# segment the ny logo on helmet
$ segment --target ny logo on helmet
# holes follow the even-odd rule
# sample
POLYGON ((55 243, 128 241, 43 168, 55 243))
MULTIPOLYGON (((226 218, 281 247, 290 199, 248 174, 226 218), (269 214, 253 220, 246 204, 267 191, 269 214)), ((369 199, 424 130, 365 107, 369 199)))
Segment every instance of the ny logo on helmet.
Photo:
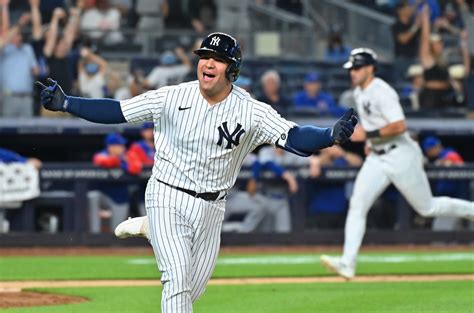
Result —
POLYGON ((219 46, 219 43, 221 39, 219 37, 215 36, 212 38, 211 39, 210 45, 217 46, 219 46))
POLYGON ((223 143, 223 139, 227 139, 227 144, 224 149, 232 149, 232 145, 238 146, 240 142, 241 137, 246 131, 243 129, 241 124, 237 123, 237 127, 235 129, 231 134, 228 129, 227 122, 223 122, 221 126, 218 127, 219 135, 219 139, 217 143, 221 147, 223 143))

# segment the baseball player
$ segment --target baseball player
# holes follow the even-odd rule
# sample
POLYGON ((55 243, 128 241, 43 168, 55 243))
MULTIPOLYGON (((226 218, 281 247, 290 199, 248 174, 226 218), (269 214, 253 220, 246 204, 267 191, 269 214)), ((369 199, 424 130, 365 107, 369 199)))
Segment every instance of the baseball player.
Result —
POLYGON ((441 216, 453 216, 474 219, 474 202, 446 197, 433 197, 427 177, 423 167, 423 155, 417 143, 408 135, 404 114, 400 105, 398 96, 394 89, 381 79, 374 76, 377 65, 377 56, 372 50, 365 48, 359 48, 352 51, 348 61, 342 66, 349 70, 352 82, 356 87, 354 91, 358 114, 361 121, 362 132, 370 151, 362 167, 357 176, 345 225, 345 238, 342 258, 322 255, 320 260, 324 266, 347 279, 353 278, 355 273, 357 255, 365 232, 367 214, 373 203, 391 183, 399 190, 409 203, 420 215, 428 217, 441 216))
POLYGON ((203 40, 201 47, 194 52, 199 58, 197 69, 197 80, 173 86, 163 87, 120 102, 112 99, 87 99, 65 95, 58 84, 50 78, 48 82, 49 86, 38 84, 41 89, 41 102, 47 109, 65 111, 90 121, 101 123, 135 123, 149 121, 154 121, 154 138, 156 150, 154 167, 146 189, 145 201, 149 226, 149 236, 159 268, 163 285, 161 312, 192 312, 192 304, 204 291, 213 271, 219 250, 221 226, 224 214, 226 192, 234 184, 245 156, 261 144, 267 143, 275 145, 297 154, 307 156, 318 150, 347 140, 352 134, 357 120, 353 110, 348 110, 331 128, 320 128, 313 126, 300 126, 283 118, 268 105, 251 98, 248 93, 232 84, 239 77, 242 61, 240 46, 234 38, 224 33, 212 33, 203 40))

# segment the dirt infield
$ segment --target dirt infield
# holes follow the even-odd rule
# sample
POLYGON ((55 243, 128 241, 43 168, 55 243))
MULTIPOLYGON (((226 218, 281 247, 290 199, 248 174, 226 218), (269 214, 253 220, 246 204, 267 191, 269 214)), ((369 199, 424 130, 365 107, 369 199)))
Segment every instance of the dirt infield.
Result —
MULTIPOLYGON (((24 281, 0 282, 0 308, 53 305, 76 303, 87 301, 87 298, 76 297, 54 294, 34 292, 22 292, 22 289, 33 288, 53 288, 76 287, 109 287, 132 286, 158 286, 162 283, 158 280, 78 280, 72 281, 24 281)), ((347 281, 343 278, 333 276, 329 277, 308 277, 252 278, 212 279, 208 285, 244 285, 265 284, 314 283, 342 283, 347 281)), ((474 281, 474 274, 466 274, 462 275, 390 275, 368 276, 359 276, 351 281, 357 282, 396 282, 419 281, 474 281)))
POLYGON ((21 292, 14 291, 10 292, 0 292, 0 309, 6 308, 19 307, 45 306, 50 305, 56 305, 74 303, 78 303, 88 301, 86 298, 71 296, 55 294, 35 292, 21 292))

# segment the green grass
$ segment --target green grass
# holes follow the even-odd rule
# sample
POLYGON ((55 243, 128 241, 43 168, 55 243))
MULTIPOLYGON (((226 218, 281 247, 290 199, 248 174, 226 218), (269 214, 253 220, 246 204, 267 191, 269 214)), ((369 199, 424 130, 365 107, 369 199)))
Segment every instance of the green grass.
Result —
POLYGON ((146 279, 157 278, 158 273, 157 266, 151 263, 145 266, 135 265, 131 265, 127 261, 136 258, 146 258, 153 262, 153 258, 148 256, 144 257, 101 256, 53 256, 49 257, 37 256, 29 257, 7 257, 0 259, 0 278, 3 280, 64 280, 87 279, 146 279))
MULTIPOLYGON (((47 257, 43 256, 17 257, 0 257, 0 280, 59 280, 82 279, 157 279, 159 275, 153 256, 57 256, 47 257)), ((388 253, 367 253, 361 254, 358 270, 358 275, 371 274, 431 274, 474 273, 474 253, 459 253, 451 252, 397 253, 392 252, 388 253)), ((220 256, 213 278, 234 277, 261 277, 310 276, 327 275, 326 271, 319 264, 317 255, 313 254, 289 253, 288 254, 262 255, 224 255, 220 256)))
MULTIPOLYGON (((357 312, 409 313, 413 312, 460 313, 474 313, 474 281, 445 282, 436 282, 325 283, 222 286, 209 286, 203 298, 196 303, 194 312, 210 313, 217 312, 235 313, 240 312, 270 313, 357 312)), ((61 256, 47 257, 0 257, 0 280, 10 280, 123 279, 157 279, 159 274, 152 256, 61 256)), ((89 302, 69 305, 7 309, 1 311, 8 313, 39 313, 43 312, 54 313, 118 312, 131 313, 159 312, 161 293, 161 287, 136 287, 64 288, 38 289, 42 291, 82 296, 89 298, 89 302)), ((442 252, 397 253, 393 252, 361 253, 358 274, 429 274, 474 273, 474 253, 442 252)), ((286 253, 288 254, 221 255, 213 278, 234 277, 287 277, 328 275, 318 262, 318 255, 305 253, 286 253)))
MULTIPOLYGON (((289 312, 306 313, 323 312, 328 313, 341 312, 426 313, 467 313, 474 312, 474 281, 461 281, 459 282, 438 282, 330 283, 232 286, 209 286, 204 296, 195 304, 194 313, 216 313, 220 312, 233 313, 285 313, 289 312)), ((112 288, 78 288, 42 289, 47 291, 88 297, 91 301, 84 303, 59 306, 7 309, 1 312, 10 313, 40 313, 44 312, 53 313, 84 313, 89 312, 114 313, 118 312, 131 313, 146 313, 159 312, 160 294, 161 289, 157 287, 116 287, 112 288)))

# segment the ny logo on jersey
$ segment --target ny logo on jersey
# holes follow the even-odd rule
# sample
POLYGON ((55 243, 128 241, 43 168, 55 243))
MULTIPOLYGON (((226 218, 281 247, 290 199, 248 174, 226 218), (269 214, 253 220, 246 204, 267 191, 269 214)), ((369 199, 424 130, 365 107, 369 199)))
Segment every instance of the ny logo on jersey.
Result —
POLYGON ((217 46, 219 46, 220 38, 216 36, 214 36, 211 40, 210 45, 217 46))
POLYGON ((238 146, 239 145, 241 136, 245 133, 245 130, 243 129, 241 124, 237 123, 237 127, 235 129, 232 133, 230 133, 227 126, 227 122, 223 122, 221 126, 218 127, 219 135, 219 139, 217 143, 220 147, 222 145, 224 137, 227 141, 227 146, 226 144, 225 149, 232 149, 232 145, 238 146))
POLYGON ((371 114, 371 111, 370 106, 371 106, 370 102, 365 102, 367 103, 363 103, 363 108, 366 114, 369 115, 371 114))

